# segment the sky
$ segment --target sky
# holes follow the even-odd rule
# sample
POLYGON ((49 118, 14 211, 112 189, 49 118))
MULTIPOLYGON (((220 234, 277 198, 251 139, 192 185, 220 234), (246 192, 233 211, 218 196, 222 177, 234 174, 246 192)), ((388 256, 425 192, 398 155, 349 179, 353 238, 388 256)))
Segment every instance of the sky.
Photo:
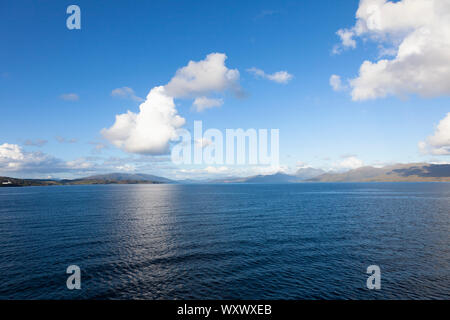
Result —
POLYGON ((0 3, 0 124, 0 175, 14 177, 51 178, 68 178, 108 172, 141 172, 179 179, 224 176, 243 176, 281 172, 292 173, 305 166, 340 171, 368 165, 379 166, 397 163, 430 162, 447 163, 450 155, 450 0, 444 0, 248 1, 73 1, 27 1, 19 0, 0 3), (170 156, 179 129, 193 130, 194 121, 202 121, 203 129, 279 129, 279 166, 207 164, 193 165, 174 165, 170 156), (67 20, 74 12, 65 12, 71 4, 80 7, 80 29, 68 29, 67 20))

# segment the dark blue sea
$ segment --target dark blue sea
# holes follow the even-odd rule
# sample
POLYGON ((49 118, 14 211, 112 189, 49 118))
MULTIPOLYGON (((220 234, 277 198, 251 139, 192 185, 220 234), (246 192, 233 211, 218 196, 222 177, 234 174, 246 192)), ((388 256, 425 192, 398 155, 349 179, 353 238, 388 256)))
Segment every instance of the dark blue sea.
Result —
POLYGON ((331 183, 326 184, 253 185, 249 184, 219 185, 102 185, 0 188, 0 299, 450 299, 450 183, 331 183), (366 286, 368 265, 378 265, 381 270, 381 290, 369 290, 366 286), (81 290, 68 290, 66 269, 71 264, 81 268, 81 290))

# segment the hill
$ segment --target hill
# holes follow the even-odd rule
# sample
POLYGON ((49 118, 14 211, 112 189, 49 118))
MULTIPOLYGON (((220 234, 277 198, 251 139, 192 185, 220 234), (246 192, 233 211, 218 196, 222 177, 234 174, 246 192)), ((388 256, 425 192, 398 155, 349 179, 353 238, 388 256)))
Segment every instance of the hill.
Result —
POLYGON ((436 164, 416 163, 414 164, 398 164, 379 168, 367 166, 341 173, 326 173, 307 180, 310 182, 434 182, 445 181, 450 182, 450 164, 436 164))
POLYGON ((11 187, 34 186, 64 185, 77 185, 100 184, 150 184, 171 183, 175 183, 175 181, 162 177, 151 175, 141 174, 110 173, 112 174, 96 175, 78 179, 50 180, 52 179, 20 179, 8 177, 0 177, 0 187, 11 187))
POLYGON ((96 175, 86 177, 81 179, 69 180, 70 181, 102 181, 107 182, 105 181, 118 182, 116 183, 128 181, 143 182, 166 183, 174 183, 175 181, 162 177, 153 175, 136 173, 138 174, 118 173, 112 173, 108 174, 96 175))
POLYGON ((60 183, 57 181, 53 180, 41 179, 43 180, 35 179, 22 179, 7 177, 0 177, 0 187, 11 187, 32 186, 44 186, 53 185, 57 185, 60 183))
POLYGON ((310 168, 303 168, 298 170, 295 174, 291 175, 280 173, 269 175, 260 175, 240 178, 232 177, 210 181, 216 183, 255 183, 266 184, 289 183, 314 182, 442 182, 450 181, 450 164, 438 164, 414 163, 412 164, 398 164, 380 168, 367 166, 341 173, 333 172, 326 172, 320 169, 310 168))

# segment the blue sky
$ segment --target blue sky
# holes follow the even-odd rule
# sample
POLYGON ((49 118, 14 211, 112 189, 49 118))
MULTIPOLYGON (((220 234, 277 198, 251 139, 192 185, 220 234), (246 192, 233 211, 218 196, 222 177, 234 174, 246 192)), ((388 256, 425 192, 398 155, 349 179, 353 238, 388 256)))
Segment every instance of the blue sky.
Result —
MULTIPOLYGON (((422 89, 427 87, 426 79, 413 79, 414 85, 398 83, 405 80, 393 73, 399 68, 386 69, 377 78, 377 84, 369 83, 376 97, 351 96, 361 86, 369 86, 367 79, 356 85, 346 84, 345 79, 356 79, 363 61, 396 60, 395 55, 380 56, 381 46, 396 49, 409 35, 390 29, 376 31, 396 40, 376 40, 366 16, 359 19, 369 27, 361 32, 356 26, 355 13, 366 1, 378 5, 381 13, 387 15, 383 0, 352 1, 179 1, 11 1, 0 5, 0 34, 2 45, 0 52, 0 100, 1 124, 0 146, 10 146, 0 156, 0 174, 11 176, 33 176, 71 177, 95 172, 128 170, 178 177, 199 174, 203 168, 190 171, 166 161, 168 155, 145 155, 125 151, 113 144, 100 131, 114 125, 115 116, 131 111, 137 114, 141 101, 132 98, 113 96, 112 90, 123 87, 132 88, 136 96, 144 99, 152 88, 167 84, 179 69, 187 65, 189 61, 202 61, 210 53, 226 53, 226 68, 239 70, 239 84, 245 95, 239 98, 229 90, 211 93, 211 97, 221 97, 223 105, 196 113, 192 106, 193 98, 175 98, 177 113, 185 119, 185 128, 192 128, 194 120, 202 120, 204 128, 279 128, 281 169, 292 173, 299 165, 338 170, 367 165, 447 160, 446 130, 437 127, 449 111, 447 85, 437 91, 422 89), (66 26, 66 9, 72 3, 81 8, 81 30, 69 30, 66 26), (257 68, 269 74, 284 70, 294 77, 285 84, 258 77, 246 70, 257 68), (331 75, 338 75, 342 81, 341 90, 334 91, 329 82, 331 75), (335 33, 339 30, 349 30, 356 47, 335 33), (400 80, 393 82, 380 83, 386 74, 400 80), (432 137, 421 150, 418 143, 432 137), (434 151, 437 145, 443 152, 434 151)), ((427 64, 410 65, 402 62, 402 70, 427 70, 427 64)), ((223 170, 223 174, 253 174, 252 168, 241 168, 240 172, 223 170)), ((406 10, 414 11, 417 4, 412 0, 403 0, 406 10)), ((427 21, 415 28, 433 28, 427 21)), ((444 59, 442 68, 449 69, 448 65, 444 59)), ((429 22, 437 19, 430 13, 429 22)))

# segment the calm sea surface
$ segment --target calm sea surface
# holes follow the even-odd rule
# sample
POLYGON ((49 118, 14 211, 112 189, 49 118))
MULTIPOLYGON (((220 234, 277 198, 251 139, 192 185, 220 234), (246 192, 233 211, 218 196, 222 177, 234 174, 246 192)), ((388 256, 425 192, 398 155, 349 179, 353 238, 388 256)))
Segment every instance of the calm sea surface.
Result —
POLYGON ((115 185, 0 188, 0 299, 318 299, 437 299, 450 298, 450 183, 385 183, 331 184, 251 185, 115 185), (66 268, 73 263, 81 268, 81 290, 66 289, 66 268), (373 263, 381 268, 381 290, 368 290, 366 268, 373 263))

